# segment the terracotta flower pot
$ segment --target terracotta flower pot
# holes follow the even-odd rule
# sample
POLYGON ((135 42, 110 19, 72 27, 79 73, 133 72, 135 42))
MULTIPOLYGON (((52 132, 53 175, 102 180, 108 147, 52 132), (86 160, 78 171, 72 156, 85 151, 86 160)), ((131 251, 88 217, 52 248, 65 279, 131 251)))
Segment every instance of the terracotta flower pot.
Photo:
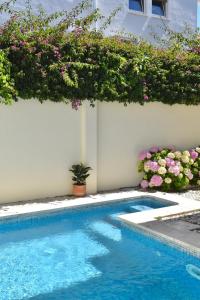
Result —
POLYGON ((74 184, 73 187, 73 195, 77 197, 82 197, 86 195, 86 185, 78 185, 74 184))

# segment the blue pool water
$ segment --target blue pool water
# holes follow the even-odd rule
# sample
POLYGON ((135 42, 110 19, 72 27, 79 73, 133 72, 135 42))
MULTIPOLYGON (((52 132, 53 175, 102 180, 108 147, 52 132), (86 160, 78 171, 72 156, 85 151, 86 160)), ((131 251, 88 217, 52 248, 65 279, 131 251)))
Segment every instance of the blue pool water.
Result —
POLYGON ((13 219, 0 223, 0 300, 17 300, 21 299, 42 300, 169 300, 200 300, 200 280, 190 275, 188 271, 195 267, 200 268, 200 263, 198 259, 154 239, 146 236, 120 222, 117 218, 117 214, 137 211, 142 209, 151 209, 171 205, 171 203, 163 202, 149 198, 145 198, 135 201, 131 200, 98 206, 73 210, 67 210, 57 213, 26 218, 13 219))

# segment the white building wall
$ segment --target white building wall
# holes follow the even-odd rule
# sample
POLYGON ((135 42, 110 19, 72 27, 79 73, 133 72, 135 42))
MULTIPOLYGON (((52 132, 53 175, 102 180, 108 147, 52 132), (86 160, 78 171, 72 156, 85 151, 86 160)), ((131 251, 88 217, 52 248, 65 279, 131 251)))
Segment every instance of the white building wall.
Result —
MULTIPOLYGON (((162 27, 169 26, 174 30, 181 30, 185 24, 189 25, 190 27, 197 28, 197 0, 168 0, 167 18, 162 18, 151 14, 152 7, 151 6, 152 0, 145 0, 145 13, 141 14, 128 9, 129 5, 128 6, 129 0, 93 0, 93 7, 98 7, 105 16, 108 16, 116 7, 121 7, 121 11, 117 15, 108 29, 106 34, 112 34, 118 32, 123 31, 144 37, 148 39, 152 40, 152 33, 163 34, 162 27)), ((41 5, 49 12, 53 12, 59 10, 65 10, 70 9, 82 1, 80 0, 32 0, 33 6, 35 8, 41 5)), ((25 0, 17 0, 16 4, 17 8, 24 8, 25 0)), ((4 0, 0 1, 0 3, 4 0)))
POLYGON ((81 125, 81 112, 74 112, 71 107, 63 104, 56 104, 49 102, 41 105, 38 101, 21 101, 11 106, 0 106, 0 176, 0 202, 15 201, 19 201, 56 195, 66 194, 69 190, 71 183, 71 175, 68 170, 72 163, 80 162, 81 152, 81 141, 80 137, 81 125))
POLYGON ((98 190, 107 190, 115 188, 135 186, 139 183, 141 176, 137 171, 138 157, 138 153, 155 145, 162 146, 174 145, 178 148, 187 149, 200 144, 200 129, 198 125, 198 121, 200 113, 200 106, 193 106, 177 105, 171 106, 158 103, 152 103, 142 106, 138 104, 131 104, 126 107, 118 103, 100 103, 98 113, 98 190))
MULTIPOLYGON (((136 104, 132 104, 127 107, 117 103, 99 103, 95 110, 85 105, 77 112, 73 111, 71 107, 63 104, 47 102, 41 105, 38 101, 21 101, 11 106, 0 106, 0 139, 1 143, 0 154, 0 202, 19 201, 67 194, 71 192, 71 174, 67 171, 72 164, 82 161, 89 164, 93 169, 92 174, 88 181, 88 192, 92 193, 101 190, 131 186, 138 184, 140 177, 137 172, 137 156, 139 151, 155 144, 161 145, 174 144, 178 147, 189 147, 199 144, 200 130, 198 123, 200 111, 200 106, 192 106, 176 105, 171 107, 157 103, 140 106, 136 104)), ((142 16, 129 12, 127 0, 97 0, 96 4, 105 14, 109 14, 117 5, 122 4, 122 9, 111 27, 111 31, 125 29, 130 32, 150 38, 149 32, 156 29, 158 30, 163 22, 160 18, 151 16, 151 9, 150 0, 148 0, 146 15, 142 16)), ((165 22, 177 29, 185 22, 195 27, 197 5, 196 0, 169 0, 169 15, 165 22)), ((33 0, 34 7, 42 3, 50 12, 60 9, 70 8, 80 1, 70 0, 33 0)), ((24 7, 24 0, 18 0, 18 7, 24 7)))
POLYGON ((145 0, 145 13, 143 14, 128 9, 129 0, 117 0, 119 1, 111 0, 110 1, 104 0, 96 0, 98 6, 105 15, 109 15, 118 5, 122 8, 120 12, 116 17, 109 29, 112 33, 113 32, 119 31, 124 29, 125 32, 132 33, 148 39, 152 40, 152 33, 163 34, 163 29, 167 26, 174 30, 181 30, 186 24, 193 28, 197 27, 197 0, 168 0, 167 13, 166 18, 155 15, 152 15, 152 0, 145 0))
POLYGON ((72 110, 70 106, 59 103, 46 102, 42 104, 33 100, 28 101, 20 101, 12 106, 0 106, 0 139, 1 143, 0 154, 0 203, 21 201, 70 194, 72 190, 71 174, 68 170, 72 164, 82 162, 89 164, 93 169, 88 181, 88 193, 94 193, 100 191, 139 185, 140 175, 137 171, 137 158, 140 151, 154 145, 166 145, 173 144, 179 148, 188 148, 200 144, 200 129, 199 124, 200 106, 190 106, 180 105, 170 106, 158 103, 150 103, 143 106, 132 104, 126 107, 118 103, 100 103, 93 109, 86 104, 77 112, 72 110))

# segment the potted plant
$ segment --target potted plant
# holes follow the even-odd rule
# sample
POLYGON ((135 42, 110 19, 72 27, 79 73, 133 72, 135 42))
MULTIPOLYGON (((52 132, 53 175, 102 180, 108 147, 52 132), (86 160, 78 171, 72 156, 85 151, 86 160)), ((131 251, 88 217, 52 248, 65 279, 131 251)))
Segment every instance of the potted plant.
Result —
POLYGON ((73 173, 73 175, 72 179, 74 183, 73 186, 73 195, 79 197, 85 196, 86 194, 86 180, 89 176, 90 175, 89 172, 91 169, 90 167, 85 165, 82 163, 78 164, 74 164, 69 171, 73 173))

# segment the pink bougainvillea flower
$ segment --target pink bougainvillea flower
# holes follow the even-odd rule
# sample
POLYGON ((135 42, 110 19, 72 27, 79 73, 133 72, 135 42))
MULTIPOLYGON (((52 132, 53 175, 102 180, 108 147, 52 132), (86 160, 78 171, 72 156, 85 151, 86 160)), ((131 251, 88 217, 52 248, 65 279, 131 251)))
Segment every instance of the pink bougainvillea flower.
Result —
POLYGON ((149 151, 153 153, 157 153, 159 151, 159 147, 155 146, 151 147, 149 151))
POLYGON ((20 41, 19 43, 22 48, 24 46, 28 43, 25 41, 20 41))
POLYGON ((195 150, 191 150, 190 153, 191 158, 194 160, 196 160, 198 158, 198 154, 195 150))
POLYGON ((73 33, 74 31, 75 35, 79 35, 83 33, 83 28, 78 26, 74 29, 73 33))
POLYGON ((146 180, 142 180, 140 184, 140 185, 142 188, 143 189, 144 189, 148 188, 149 184, 150 183, 146 180))
POLYGON ((150 186, 155 187, 160 187, 162 185, 163 181, 162 177, 158 175, 153 175, 150 181, 150 186))
POLYGON ((71 101, 72 109, 76 110, 80 109, 79 108, 82 104, 81 100, 80 100, 76 99, 78 100, 73 100, 71 101))
POLYGON ((10 47, 12 48, 11 49, 14 51, 18 51, 20 49, 16 46, 14 45, 10 47))

